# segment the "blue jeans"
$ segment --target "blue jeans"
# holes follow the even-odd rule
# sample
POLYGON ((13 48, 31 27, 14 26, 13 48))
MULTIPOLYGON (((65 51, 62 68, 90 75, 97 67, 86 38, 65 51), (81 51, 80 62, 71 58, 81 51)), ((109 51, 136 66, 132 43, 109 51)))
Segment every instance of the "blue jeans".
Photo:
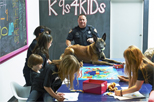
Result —
POLYGON ((36 102, 39 97, 43 96, 43 98, 44 102, 54 102, 54 99, 50 94, 46 93, 42 93, 38 91, 34 90, 33 89, 29 96, 27 102, 36 102))

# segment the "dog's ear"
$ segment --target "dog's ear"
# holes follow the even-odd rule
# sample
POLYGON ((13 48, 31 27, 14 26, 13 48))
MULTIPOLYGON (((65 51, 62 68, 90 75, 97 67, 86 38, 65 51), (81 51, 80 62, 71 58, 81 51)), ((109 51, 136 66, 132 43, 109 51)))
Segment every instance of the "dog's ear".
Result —
POLYGON ((94 41, 96 42, 97 41, 97 37, 94 33, 93 35, 92 33, 94 41))
POLYGON ((102 38, 105 42, 106 38, 106 33, 104 33, 102 37, 102 38))

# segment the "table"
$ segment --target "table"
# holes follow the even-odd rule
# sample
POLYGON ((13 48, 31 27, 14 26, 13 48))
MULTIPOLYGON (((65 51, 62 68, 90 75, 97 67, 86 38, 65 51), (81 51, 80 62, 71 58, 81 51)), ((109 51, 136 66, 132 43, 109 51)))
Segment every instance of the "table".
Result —
MULTIPOLYGON (((121 101, 117 99, 114 99, 114 97, 106 95, 102 95, 104 94, 100 95, 87 93, 79 93, 78 101, 76 102, 100 102, 104 101, 102 102, 107 101, 121 101)), ((149 94, 152 88, 153 87, 149 84, 144 83, 139 91, 139 92, 145 96, 145 98, 135 99, 131 99, 125 101, 147 101, 149 96, 149 94)), ((118 79, 114 80, 115 79, 113 79, 105 80, 108 82, 106 83, 110 83, 114 82, 119 84, 121 86, 119 87, 117 88, 120 89, 122 87, 127 87, 128 85, 128 83, 126 82, 122 82, 118 79)), ((79 84, 77 87, 77 82, 76 77, 73 83, 74 85, 74 89, 78 90, 77 89, 83 90, 82 89, 82 84, 84 80, 79 80, 79 84)), ((67 86, 63 84, 58 90, 59 92, 70 93, 71 93, 67 86)), ((121 69, 117 69, 118 74, 121 75, 125 75, 124 72, 124 68, 119 68, 121 69)), ((91 64, 88 64, 84 63, 84 66, 95 66, 91 64)), ((116 59, 116 60, 120 61, 118 60, 122 61, 124 59, 116 59)), ((101 65, 96 65, 99 66, 103 66, 101 65)))

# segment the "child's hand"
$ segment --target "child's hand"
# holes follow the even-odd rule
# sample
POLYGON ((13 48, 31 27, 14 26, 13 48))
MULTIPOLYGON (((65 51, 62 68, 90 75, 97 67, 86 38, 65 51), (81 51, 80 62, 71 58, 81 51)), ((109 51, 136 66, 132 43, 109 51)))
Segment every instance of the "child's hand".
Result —
POLYGON ((120 91, 122 90, 116 90, 114 91, 116 96, 121 96, 121 92, 120 91))
POLYGON ((128 82, 129 81, 128 77, 118 75, 119 80, 121 81, 128 82))
POLYGON ((125 61, 121 63, 124 65, 127 63, 125 61))
POLYGON ((48 64, 51 64, 52 62, 49 58, 47 61, 48 64))
POLYGON ((58 91, 57 95, 62 96, 66 95, 63 93, 59 93, 58 91))
POLYGON ((57 94, 57 98, 56 99, 61 102, 62 100, 63 102, 65 98, 62 96, 57 94))

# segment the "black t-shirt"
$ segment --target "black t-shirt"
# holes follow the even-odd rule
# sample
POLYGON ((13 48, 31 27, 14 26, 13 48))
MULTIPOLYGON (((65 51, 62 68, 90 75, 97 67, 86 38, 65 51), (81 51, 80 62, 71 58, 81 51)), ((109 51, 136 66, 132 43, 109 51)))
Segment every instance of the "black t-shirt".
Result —
POLYGON ((31 69, 27 66, 29 65, 27 65, 29 56, 33 53, 32 52, 37 44, 37 40, 35 38, 30 45, 28 49, 27 54, 25 65, 23 71, 24 74, 29 74, 31 69))
POLYGON ((40 73, 38 73, 32 70, 30 70, 30 80, 32 84, 37 76, 38 77, 40 73))
POLYGON ((35 38, 30 45, 28 49, 27 56, 28 59, 29 57, 32 53, 32 52, 37 44, 37 40, 35 38))
POLYGON ((58 77, 58 74, 53 74, 56 72, 58 72, 58 68, 53 64, 50 64, 49 66, 48 64, 40 74, 39 77, 35 78, 35 79, 32 85, 32 90, 36 90, 40 92, 46 92, 44 88, 44 86, 47 87, 51 87, 54 92, 56 92, 61 85, 62 83, 61 79, 58 77))
POLYGON ((45 54, 40 52, 35 54, 39 54, 43 59, 43 64, 41 65, 43 65, 40 71, 42 71, 46 66, 47 64, 48 66, 47 60, 48 60, 45 54))
POLYGON ((154 90, 154 66, 150 65, 151 64, 146 64, 145 69, 143 69, 143 73, 142 72, 139 68, 138 73, 138 79, 136 80, 144 80, 145 81, 143 74, 144 72, 145 77, 147 77, 147 79, 148 83, 152 85, 152 89, 154 90))

